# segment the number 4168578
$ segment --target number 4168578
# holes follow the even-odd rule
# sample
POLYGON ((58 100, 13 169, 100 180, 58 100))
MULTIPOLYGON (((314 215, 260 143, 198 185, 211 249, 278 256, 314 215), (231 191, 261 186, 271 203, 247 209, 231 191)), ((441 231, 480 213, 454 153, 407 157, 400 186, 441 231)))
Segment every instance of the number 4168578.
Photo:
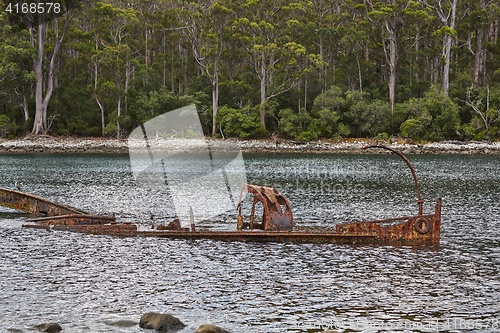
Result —
POLYGON ((9 3, 5 11, 11 14, 35 14, 52 13, 59 14, 61 11, 61 3, 43 2, 39 3, 14 3, 16 4, 9 3))

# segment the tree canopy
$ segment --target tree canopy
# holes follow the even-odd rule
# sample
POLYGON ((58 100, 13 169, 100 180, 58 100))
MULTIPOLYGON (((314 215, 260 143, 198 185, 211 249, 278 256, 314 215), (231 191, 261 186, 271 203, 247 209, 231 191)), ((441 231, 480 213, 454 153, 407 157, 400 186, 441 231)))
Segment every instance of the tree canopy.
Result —
POLYGON ((9 1, 0 3, 0 137, 20 136, 26 133, 87 136, 106 136, 123 137, 140 124, 158 115, 190 103, 196 103, 206 134, 216 137, 260 138, 273 135, 305 141, 323 138, 356 137, 386 138, 398 135, 416 140, 467 139, 500 140, 500 0, 461 1, 457 0, 200 0, 196 1, 176 0, 81 0, 77 1, 56 1, 61 12, 40 15, 38 6, 22 8, 9 1))

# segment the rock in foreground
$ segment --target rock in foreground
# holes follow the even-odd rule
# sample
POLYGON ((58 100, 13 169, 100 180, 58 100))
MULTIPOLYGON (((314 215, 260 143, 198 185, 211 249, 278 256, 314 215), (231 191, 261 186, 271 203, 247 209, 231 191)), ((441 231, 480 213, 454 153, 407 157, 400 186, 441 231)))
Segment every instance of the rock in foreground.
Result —
POLYGON ((140 319, 139 326, 146 329, 153 329, 160 332, 174 332, 179 330, 187 326, 177 318, 169 314, 162 314, 154 312, 150 312, 143 315, 140 319))
POLYGON ((196 333, 229 333, 229 332, 217 326, 209 324, 203 324, 205 325, 201 325, 195 332, 196 333))
POLYGON ((37 330, 41 332, 52 333, 57 333, 61 331, 62 331, 62 327, 57 323, 44 323, 35 326, 37 330))

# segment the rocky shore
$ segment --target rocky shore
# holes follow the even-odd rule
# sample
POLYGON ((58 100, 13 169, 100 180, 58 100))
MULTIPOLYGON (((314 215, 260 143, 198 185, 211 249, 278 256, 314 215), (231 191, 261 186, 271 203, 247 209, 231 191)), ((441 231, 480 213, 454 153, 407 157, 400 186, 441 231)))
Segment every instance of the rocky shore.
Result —
MULTIPOLYGON (((390 143, 364 139, 330 140, 303 143, 294 141, 279 139, 245 140, 237 140, 233 139, 223 140, 217 139, 213 144, 236 144, 240 146, 243 152, 270 152, 309 153, 333 153, 350 154, 373 153, 373 150, 367 151, 362 149, 364 145, 380 143, 402 151, 406 154, 500 154, 500 142, 472 141, 467 142, 457 141, 448 141, 420 144, 416 144, 400 141, 390 143)), ((38 136, 12 140, 0 139, 0 153, 129 153, 129 143, 127 139, 122 140, 103 138, 85 138, 63 137, 38 136)), ((172 147, 171 141, 159 138, 151 144, 155 147, 172 147)), ((177 140, 175 147, 181 148, 190 140, 177 140)), ((137 140, 136 147, 140 148, 141 142, 137 140)))

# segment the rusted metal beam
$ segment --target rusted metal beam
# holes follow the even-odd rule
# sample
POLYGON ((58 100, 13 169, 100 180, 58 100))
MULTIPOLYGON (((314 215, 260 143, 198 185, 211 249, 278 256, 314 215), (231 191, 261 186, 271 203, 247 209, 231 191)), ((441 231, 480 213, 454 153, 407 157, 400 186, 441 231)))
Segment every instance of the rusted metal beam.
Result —
POLYGON ((373 236, 378 240, 389 243, 392 242, 412 242, 416 243, 423 242, 439 242, 440 238, 441 210, 442 200, 438 199, 435 206, 435 210, 434 214, 428 215, 420 215, 396 219, 392 219, 372 221, 347 223, 340 224, 336 226, 336 232, 341 235, 346 236, 358 236, 369 235, 373 236), (393 225, 382 225, 385 223, 393 223, 399 220, 403 221, 393 225))
POLYGON ((124 236, 137 236, 137 225, 130 223, 110 223, 112 224, 96 225, 55 225, 52 230, 66 231, 83 233, 90 234, 101 235, 124 236))
POLYGON ((31 219, 27 220, 30 222, 34 222, 48 226, 53 225, 100 225, 115 222, 116 218, 113 216, 103 216, 83 214, 68 214, 70 215, 53 216, 31 219))
POLYGON ((35 195, 13 190, 2 188, 0 188, 0 206, 6 207, 31 214, 41 214, 49 216, 55 216, 73 214, 87 214, 86 212, 70 206, 54 202, 35 195))

